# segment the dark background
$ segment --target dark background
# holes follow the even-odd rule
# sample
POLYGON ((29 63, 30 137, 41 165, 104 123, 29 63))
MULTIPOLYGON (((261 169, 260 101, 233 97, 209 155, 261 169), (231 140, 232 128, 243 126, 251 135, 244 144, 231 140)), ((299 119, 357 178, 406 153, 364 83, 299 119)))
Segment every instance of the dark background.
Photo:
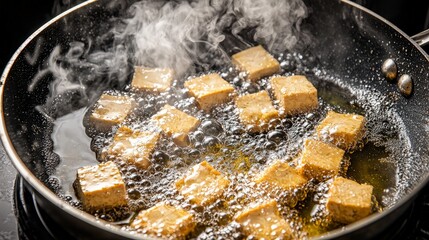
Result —
POLYGON ((0 0, 0 37, 1 41, 0 48, 0 72, 2 72, 7 63, 14 53, 25 40, 28 37, 35 31, 53 17, 65 10, 83 1, 84 0, 0 0))
MULTIPOLYGON (((36 30, 54 16, 58 14, 62 11, 82 1, 83 0, 0 0, 0 7, 1 40, 0 51, 0 72, 2 72, 5 66, 16 50, 25 40, 30 34, 36 30)), ((364 5, 388 19, 409 35, 413 35, 429 27, 429 1, 424 0, 355 0, 360 4, 364 5)))
POLYGON ((429 1, 425 0, 358 0, 354 1, 362 5, 363 5, 387 19, 401 29, 411 36, 425 29, 429 28, 429 1))

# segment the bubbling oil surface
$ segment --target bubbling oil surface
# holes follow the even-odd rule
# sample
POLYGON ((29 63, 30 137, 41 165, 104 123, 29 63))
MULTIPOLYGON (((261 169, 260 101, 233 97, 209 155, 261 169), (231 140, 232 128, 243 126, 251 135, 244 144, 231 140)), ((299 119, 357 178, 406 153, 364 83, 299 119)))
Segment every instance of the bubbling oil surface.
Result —
MULTIPOLYGON (((126 123, 134 128, 144 129, 148 123, 148 119, 164 105, 168 103, 201 120, 201 124, 189 137, 191 143, 190 147, 178 147, 167 137, 162 137, 152 155, 152 164, 146 171, 124 163, 121 159, 107 158, 117 163, 126 183, 129 199, 129 208, 123 210, 128 214, 117 214, 101 211, 94 213, 97 217, 114 222, 127 231, 135 231, 127 225, 139 210, 150 208, 160 202, 166 202, 175 206, 179 206, 191 212, 196 217, 197 228, 187 237, 201 239, 243 239, 239 226, 233 220, 233 216, 251 202, 265 201, 272 197, 277 199, 283 216, 291 226, 297 238, 307 238, 341 226, 330 221, 324 208, 329 181, 318 183, 310 181, 305 188, 287 192, 278 191, 274 194, 267 194, 263 186, 257 186, 252 180, 253 176, 277 159, 289 162, 292 166, 306 138, 313 136, 315 127, 324 117, 329 109, 339 112, 364 114, 367 119, 367 130, 364 147, 352 153, 347 153, 346 162, 351 164, 342 174, 361 183, 367 183, 374 186, 375 212, 390 206, 396 201, 396 178, 397 164, 402 155, 395 152, 398 147, 403 145, 397 137, 401 129, 400 122, 392 118, 392 114, 384 113, 374 108, 374 104, 368 101, 367 94, 374 96, 374 92, 362 90, 353 91, 342 87, 342 81, 315 69, 308 69, 301 54, 289 54, 279 56, 282 68, 281 75, 305 74, 318 89, 319 101, 319 108, 312 112, 271 122, 272 130, 265 133, 250 134, 239 122, 237 110, 232 102, 217 107, 209 114, 198 110, 194 99, 188 97, 183 87, 183 81, 175 81, 170 92, 154 96, 135 93, 125 90, 139 101, 140 107, 126 123), (201 207, 193 204, 180 195, 174 187, 175 181, 181 177, 194 165, 206 160, 226 176, 231 182, 223 197, 206 207, 201 207)), ((62 161, 52 179, 60 179, 61 189, 58 194, 79 209, 80 204, 69 190, 74 180, 67 173, 76 172, 77 168, 86 165, 98 164, 94 158, 69 149, 73 147, 65 141, 70 138, 70 131, 65 130, 66 122, 80 126, 76 131, 81 135, 85 130, 79 124, 85 121, 85 108, 57 120, 52 138, 54 142, 54 152, 60 156, 62 161)), ((220 72, 221 76, 234 85, 240 94, 252 93, 269 88, 268 79, 263 79, 257 84, 249 83, 241 79, 233 68, 227 68, 220 72)), ((86 136, 75 140, 86 149, 91 148, 98 156, 111 141, 115 129, 109 133, 94 133, 87 129, 87 133, 92 137, 91 145, 86 136)))

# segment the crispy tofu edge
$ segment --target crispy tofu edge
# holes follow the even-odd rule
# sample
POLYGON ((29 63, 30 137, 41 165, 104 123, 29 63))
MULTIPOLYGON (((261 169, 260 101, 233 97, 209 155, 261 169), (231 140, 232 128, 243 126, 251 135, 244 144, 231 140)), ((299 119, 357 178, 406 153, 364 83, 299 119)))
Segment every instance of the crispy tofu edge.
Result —
POLYGON ((227 102, 231 100, 232 96, 231 95, 236 91, 232 84, 229 83, 225 80, 218 74, 208 74, 202 76, 190 79, 185 82, 184 85, 188 90, 190 95, 196 99, 198 106, 201 110, 208 112, 213 109, 217 105, 219 105, 227 102), (199 81, 203 81, 203 77, 206 77, 210 75, 216 75, 219 79, 224 81, 224 83, 228 84, 228 87, 221 90, 217 89, 209 94, 205 94, 201 96, 198 95, 192 87, 195 83, 199 81), (216 99, 211 101, 207 99, 211 99, 214 98, 216 99))
POLYGON ((278 160, 273 163, 257 174, 253 179, 254 182, 258 184, 262 184, 263 183, 267 184, 272 188, 276 187, 286 190, 284 191, 289 191, 293 189, 294 188, 291 188, 287 189, 275 182, 268 181, 264 180, 265 176, 269 175, 270 173, 279 167, 284 167, 288 168, 293 171, 294 171, 294 174, 298 175, 301 177, 300 181, 304 182, 301 186, 297 187, 300 188, 304 187, 308 180, 305 175, 302 174, 299 170, 299 169, 291 167, 286 163, 282 162, 278 160))
MULTIPOLYGON (((225 176, 206 161, 204 161, 200 163, 193 166, 192 168, 196 166, 196 165, 200 165, 209 170, 210 174, 212 174, 220 177, 218 178, 217 179, 218 183, 218 187, 222 187, 221 191, 223 195, 223 193, 225 188, 227 188, 230 183, 226 176, 225 176)), ((185 182, 185 178, 189 175, 189 169, 182 177, 177 180, 176 179, 175 186, 176 190, 181 194, 187 198, 188 197, 187 195, 183 195, 181 192, 184 187, 185 182)), ((205 206, 212 203, 215 199, 212 197, 207 198, 209 199, 193 200, 191 201, 199 205, 205 206)))
POLYGON ((127 96, 117 96, 105 93, 103 93, 92 107, 89 108, 89 116, 88 121, 89 119, 89 125, 93 127, 98 131, 106 131, 110 130, 113 126, 120 124, 122 122, 131 114, 133 110, 137 105, 136 101, 131 97, 127 96), (127 110, 125 116, 121 119, 117 121, 101 119, 93 116, 94 114, 95 109, 99 106, 99 102, 101 98, 105 95, 115 97, 123 97, 127 98, 130 102, 130 109, 127 110))
MULTIPOLYGON (((263 212, 267 209, 268 209, 272 210, 274 214, 278 217, 280 221, 284 221, 285 226, 287 227, 286 232, 287 230, 287 235, 285 236, 281 236, 285 239, 289 239, 293 238, 293 234, 290 227, 289 223, 281 216, 277 206, 277 201, 273 199, 271 199, 267 201, 260 204, 252 205, 252 204, 248 206, 243 210, 237 213, 234 217, 234 221, 235 221, 241 225, 250 215, 255 214, 259 215, 264 213, 263 212)), ((248 230, 243 229, 243 232, 247 235, 252 235, 252 232, 246 231, 248 230)))
MULTIPOLYGON (((183 220, 184 224, 183 223, 179 225, 174 234, 177 237, 181 238, 193 231, 196 225, 195 219, 193 215, 184 209, 166 204, 164 203, 159 203, 154 206, 148 209, 144 210, 142 210, 138 213, 136 218, 131 222, 130 226, 135 229, 139 229, 140 226, 136 226, 135 220, 136 221, 140 221, 139 217, 144 214, 148 211, 152 211, 161 207, 165 207, 173 211, 180 211, 184 214, 186 215, 183 220)), ((153 230, 149 229, 148 228, 148 233, 151 235, 157 234, 157 232, 153 230)), ((165 236, 167 234, 164 230, 161 234, 165 236)))
POLYGON ((311 82, 307 79, 305 75, 293 75, 288 77, 284 76, 274 76, 269 80, 274 98, 279 102, 278 106, 280 110, 281 116, 291 116, 304 113, 309 112, 318 108, 318 91, 311 82), (286 106, 285 97, 292 98, 297 98, 300 94, 294 93, 287 96, 281 92, 281 88, 276 87, 282 84, 278 83, 281 81, 286 81, 292 77, 303 77, 306 82, 311 86, 310 92, 308 92, 307 98, 310 97, 315 104, 314 106, 306 107, 300 109, 290 110, 286 110, 286 106))
POLYGON ((280 71, 280 63, 267 51, 260 45, 259 45, 244 50, 240 52, 233 55, 232 54, 231 60, 232 58, 232 64, 242 72, 246 72, 247 76, 247 79, 253 82, 254 82, 262 78, 267 76, 272 75, 280 71), (249 73, 248 71, 242 62, 237 60, 236 58, 238 58, 243 54, 244 54, 248 51, 255 51, 255 49, 262 51, 269 55, 270 56, 267 56, 271 66, 268 67, 263 69, 259 69, 259 70, 253 73, 249 73))
POLYGON ((109 209, 117 207, 127 206, 128 204, 128 195, 126 189, 125 183, 123 179, 122 175, 117 167, 113 162, 109 161, 107 162, 101 163, 97 165, 91 166, 85 166, 81 167, 76 170, 76 178, 74 182, 73 181, 73 186, 75 193, 77 197, 82 203, 83 209, 88 212, 92 212, 101 208, 105 208, 109 209), (99 169, 101 164, 103 166, 102 167, 107 164, 114 164, 118 171, 118 174, 120 174, 123 183, 119 190, 123 193, 125 197, 123 202, 120 203, 116 205, 105 206, 101 206, 87 205, 91 203, 89 203, 85 196, 86 195, 83 191, 80 181, 79 171, 82 169, 97 166, 99 169))
POLYGON ((328 143, 319 140, 313 139, 306 139, 304 145, 303 153, 304 153, 306 145, 307 142, 312 141, 313 141, 331 148, 337 151, 342 155, 337 171, 328 170, 321 168, 318 166, 308 163, 303 163, 302 159, 304 155, 305 154, 302 154, 299 163, 298 167, 304 175, 311 179, 311 178, 315 178, 316 180, 321 181, 334 177, 338 174, 341 168, 341 163, 344 157, 345 151, 342 149, 328 143), (313 168, 317 169, 317 172, 319 172, 324 176, 316 176, 313 172, 313 168))
POLYGON ((173 69, 169 68, 149 68, 141 66, 135 66, 134 69, 134 71, 131 83, 131 89, 138 92, 143 92, 158 93, 167 92, 170 88, 174 78, 175 73, 173 69), (154 87, 156 88, 139 87, 135 86, 136 76, 136 71, 138 70, 142 71, 147 70, 167 70, 171 76, 171 77, 168 82, 169 82, 168 87, 154 87))
POLYGON ((166 104, 156 113, 151 118, 151 122, 155 123, 162 131, 162 132, 168 136, 173 137, 173 140, 177 145, 182 146, 188 146, 187 135, 198 127, 201 121, 201 120, 182 111, 168 104, 166 104), (159 121, 164 118, 164 115, 159 113, 162 111, 167 111, 170 115, 172 111, 178 111, 184 114, 185 114, 188 119, 192 120, 192 126, 186 133, 184 132, 176 133, 169 130, 159 124, 159 121))
POLYGON ((246 127, 250 126, 251 125, 253 126, 249 131, 253 133, 256 132, 264 132, 270 129, 269 122, 270 121, 277 118, 281 118, 280 117, 279 111, 275 108, 267 91, 263 90, 256 93, 248 94, 240 96, 235 99, 235 105, 236 107, 239 111, 239 117, 240 123, 246 127), (246 98, 251 98, 256 94, 260 95, 264 98, 268 97, 267 99, 273 109, 273 111, 269 113, 265 113, 265 114, 261 112, 261 118, 269 120, 267 121, 261 121, 261 119, 257 119, 255 123, 252 119, 252 121, 247 120, 249 119, 243 119, 243 113, 247 107, 247 103, 246 98))
POLYGON ((322 140, 326 140, 325 137, 320 134, 320 132, 326 127, 323 127, 324 123, 324 121, 328 119, 328 115, 330 117, 335 117, 331 115, 342 115, 355 116, 361 119, 361 123, 357 132, 354 140, 346 144, 341 142, 341 139, 335 139, 338 138, 347 138, 347 136, 343 134, 335 134, 338 136, 333 136, 331 135, 332 140, 328 141, 330 142, 335 145, 336 145, 344 150, 351 150, 355 149, 357 144, 361 141, 364 136, 366 131, 365 126, 366 122, 366 118, 364 116, 357 114, 348 114, 350 113, 344 114, 338 113, 334 111, 329 111, 325 118, 315 127, 317 137, 322 140))
POLYGON ((243 210, 237 213, 236 216, 234 216, 235 221, 241 221, 242 218, 246 218, 247 217, 251 214, 255 213, 260 212, 260 209, 271 208, 273 208, 275 213, 278 214, 279 214, 279 212, 277 206, 277 201, 273 199, 271 199, 268 201, 260 204, 252 205, 254 206, 249 206, 243 210))
MULTIPOLYGON (((332 219, 338 222, 345 224, 349 224, 364 218, 370 215, 372 211, 372 201, 369 207, 353 206, 349 207, 343 206, 337 202, 331 201, 330 197, 329 196, 326 203, 326 207, 332 219), (343 213, 352 211, 353 215, 354 216, 349 216, 345 215, 341 216, 336 216, 337 212, 333 212, 334 209, 341 211, 343 213), (360 210, 363 210, 363 212, 360 212, 362 214, 358 214, 360 210)), ((360 187, 364 186, 365 187, 369 187, 371 190, 371 195, 370 193, 371 197, 373 193, 373 186, 368 184, 361 184, 355 181, 342 177, 337 177, 333 180, 341 179, 343 181, 351 181, 359 185, 360 185, 360 187)), ((328 192, 328 195, 331 196, 332 192, 331 193, 332 185, 335 183, 333 182, 328 192)))
MULTIPOLYGON (((153 148, 148 151, 149 152, 147 158, 143 159, 140 161, 136 161, 134 160, 130 161, 126 159, 125 160, 128 164, 137 166, 137 167, 141 169, 145 169, 149 167, 152 164, 150 160, 150 157, 157 145, 161 136, 162 135, 158 132, 142 131, 148 133, 152 133, 149 135, 153 135, 155 139, 154 141, 155 141, 153 148)), ((125 125, 119 127, 113 138, 112 142, 108 145, 108 149, 107 152, 103 152, 101 156, 101 158, 105 159, 108 155, 113 155, 115 156, 119 154, 116 153, 112 153, 110 152, 114 150, 111 150, 113 142, 117 141, 118 135, 117 137, 118 132, 122 129, 124 131, 129 134, 133 135, 136 133, 132 129, 125 125)), ((118 156, 118 159, 122 157, 118 156)))

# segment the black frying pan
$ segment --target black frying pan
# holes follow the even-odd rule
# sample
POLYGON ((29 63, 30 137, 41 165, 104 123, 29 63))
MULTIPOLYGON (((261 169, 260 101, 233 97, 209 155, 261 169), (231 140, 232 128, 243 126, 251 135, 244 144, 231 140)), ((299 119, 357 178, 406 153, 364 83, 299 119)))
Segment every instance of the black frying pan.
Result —
MULTIPOLYGON (((305 28, 312 32, 316 40, 306 51, 311 52, 323 66, 324 71, 343 80, 349 88, 357 88, 365 86, 387 97, 393 97, 397 100, 391 106, 403 121, 404 131, 413 154, 407 160, 400 164, 400 179, 403 183, 398 200, 392 207, 341 229, 326 234, 321 238, 370 238, 384 229, 405 211, 420 189, 425 186, 429 179, 429 154, 428 147, 429 139, 427 126, 429 109, 428 99, 429 57, 417 44, 401 31, 373 13, 348 1, 310 1, 312 12, 305 24, 305 28), (388 58, 395 59, 399 69, 399 74, 409 74, 415 84, 413 93, 408 99, 399 94, 396 84, 389 84, 380 73, 381 63, 388 58)), ((86 239, 111 239, 126 238, 133 239, 137 237, 94 219, 94 217, 78 210, 61 200, 44 184, 52 168, 46 165, 45 159, 50 157, 43 142, 48 141, 46 132, 52 128, 50 119, 34 109, 36 106, 44 104, 48 92, 49 78, 43 79, 32 92, 28 92, 28 86, 41 65, 56 45, 60 45, 66 48, 70 42, 97 36, 110 26, 108 19, 121 13, 123 5, 107 7, 108 1, 90 1, 68 11, 52 20, 37 31, 23 44, 15 54, 2 75, 1 104, 2 117, 1 126, 1 137, 7 153, 28 187, 41 207, 60 223, 77 238, 86 239), (28 64, 25 54, 33 54, 36 48, 40 48, 40 56, 33 65, 28 64)), ((79 102, 75 108, 88 104, 79 102)), ((77 96, 71 95, 66 101, 72 100, 77 96)), ((60 102, 65 99, 56 99, 60 102)))

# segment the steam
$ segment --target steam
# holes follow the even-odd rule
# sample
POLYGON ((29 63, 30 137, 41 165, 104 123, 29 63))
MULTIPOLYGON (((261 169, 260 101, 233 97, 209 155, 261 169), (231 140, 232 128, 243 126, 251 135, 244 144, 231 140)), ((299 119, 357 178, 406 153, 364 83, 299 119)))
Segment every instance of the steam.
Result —
POLYGON ((232 34, 237 35, 243 30, 250 27, 255 27, 254 41, 262 43, 271 51, 276 52, 281 52, 293 49, 303 35, 300 35, 300 26, 303 19, 307 17, 307 9, 304 3, 299 0, 286 1, 282 0, 264 1, 241 0, 237 1, 234 1, 236 7, 232 8, 240 14, 237 21, 232 24, 232 34))
POLYGON ((216 48, 218 44, 222 39, 221 34, 217 31, 216 23, 219 17, 217 10, 209 5, 207 1, 201 1, 192 3, 186 2, 177 3, 172 1, 167 3, 152 1, 143 1, 133 5, 130 10, 133 17, 126 20, 126 26, 124 30, 119 33, 119 37, 124 38, 132 36, 133 41, 134 59, 136 64, 153 67, 170 67, 174 69, 179 76, 189 70, 194 63, 199 57, 204 56, 206 52, 200 52, 198 48, 200 43, 205 43, 207 48, 216 48), (202 40, 207 36, 207 40, 202 40))
POLYGON ((37 42, 34 50, 33 53, 26 52, 28 53, 25 54, 25 58, 28 63, 32 66, 34 66, 37 62, 38 57, 39 59, 41 47, 43 43, 44 39, 41 37, 37 39, 37 42))
POLYGON ((188 72, 192 65, 199 59, 206 59, 208 52, 217 50, 220 43, 225 39, 224 32, 228 28, 232 34, 238 38, 240 33, 249 28, 255 28, 254 41, 264 44, 270 51, 279 52, 292 49, 298 42, 298 33, 301 20, 307 16, 307 10, 301 0, 285 0, 263 1, 241 0, 236 1, 220 0, 205 0, 192 2, 185 1, 179 2, 172 2, 142 1, 133 5, 130 10, 132 18, 125 20, 126 27, 116 35, 123 40, 131 35, 134 40, 134 59, 137 65, 142 65, 160 67, 173 67, 179 75, 188 72))
POLYGON ((131 75, 133 65, 140 65, 148 67, 169 67, 174 69, 178 78, 220 65, 229 63, 229 58, 226 54, 227 50, 222 43, 226 35, 230 35, 239 42, 246 41, 250 38, 251 44, 262 44, 272 53, 291 51, 300 44, 304 46, 307 33, 300 31, 300 26, 303 19, 307 17, 307 9, 302 0, 265 0, 261 1, 243 0, 213 0, 191 1, 179 0, 175 1, 140 1, 131 5, 122 19, 114 19, 115 23, 109 31, 96 39, 89 39, 85 42, 74 42, 70 44, 69 49, 65 51, 59 47, 55 48, 45 65, 35 77, 29 87, 29 91, 33 91, 44 76, 52 76, 53 80, 50 86, 50 93, 46 102, 47 109, 58 96, 70 91, 81 91, 80 97, 87 101, 91 101, 98 92, 110 86, 124 86, 131 75), (88 90, 95 87, 97 91, 88 90))

